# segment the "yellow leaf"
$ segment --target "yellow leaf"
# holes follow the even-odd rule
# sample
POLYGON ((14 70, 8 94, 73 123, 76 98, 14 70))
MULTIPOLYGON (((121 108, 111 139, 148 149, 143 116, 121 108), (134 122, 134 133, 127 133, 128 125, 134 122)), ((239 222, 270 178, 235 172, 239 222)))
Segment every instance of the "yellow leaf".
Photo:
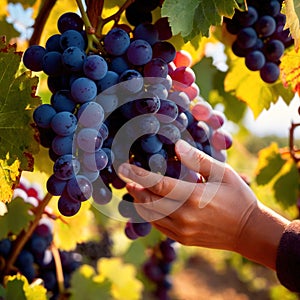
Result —
POLYGON ((14 161, 10 166, 7 162, 8 157, 7 160, 0 160, 0 201, 4 202, 5 203, 10 201, 12 197, 14 187, 18 184, 20 175, 20 169, 19 171, 20 164, 19 160, 14 161))
MULTIPOLYGON (((81 243, 90 240, 95 240, 98 236, 95 222, 93 213, 90 209, 90 204, 88 201, 84 201, 78 213, 74 216, 70 217, 66 217, 62 216, 54 222, 54 231, 55 233, 54 238, 54 242, 57 247, 63 250, 69 251, 75 249, 77 243, 81 243)), ((50 206, 56 211, 56 215, 60 215, 57 208, 57 197, 52 200, 50 206)))
POLYGON ((281 62, 280 67, 283 81, 285 86, 291 86, 292 90, 300 95, 300 54, 298 51, 297 53, 295 49, 293 49, 288 52, 281 58, 281 62))
POLYGON ((278 100, 278 92, 272 88, 276 84, 272 85, 264 83, 260 77, 259 72, 253 71, 248 70, 245 65, 243 58, 238 58, 232 61, 230 70, 227 75, 224 82, 224 87, 226 92, 230 92, 234 93, 237 98, 247 103, 251 109, 253 113, 255 118, 265 109, 269 109, 271 104, 272 103, 276 103, 278 100))
POLYGON ((284 11, 286 15, 286 28, 289 28, 291 34, 294 40, 295 44, 296 51, 298 51, 300 43, 300 28, 299 24, 300 10, 300 2, 295 0, 285 0, 285 4, 284 11))
POLYGON ((6 16, 7 14, 7 0, 3 0, 0 2, 2 2, 0 6, 0 16, 6 16))
POLYGON ((114 299, 121 300, 136 300, 141 299, 141 295, 143 287, 142 282, 136 279, 136 270, 134 266, 130 264, 124 263, 118 256, 113 258, 102 258, 98 260, 97 267, 98 273, 102 276, 109 279, 112 283, 112 294, 114 297, 114 299))

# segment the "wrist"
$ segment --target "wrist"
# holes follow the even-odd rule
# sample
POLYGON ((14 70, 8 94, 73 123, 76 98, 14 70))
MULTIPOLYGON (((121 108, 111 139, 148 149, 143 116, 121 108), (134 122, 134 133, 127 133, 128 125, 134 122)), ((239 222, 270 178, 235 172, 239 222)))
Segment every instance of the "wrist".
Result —
POLYGON ((247 221, 237 239, 236 249, 235 250, 243 256, 253 261, 275 270, 276 266, 276 259, 278 246, 283 233, 290 221, 281 216, 258 201, 257 204, 249 216, 247 221))

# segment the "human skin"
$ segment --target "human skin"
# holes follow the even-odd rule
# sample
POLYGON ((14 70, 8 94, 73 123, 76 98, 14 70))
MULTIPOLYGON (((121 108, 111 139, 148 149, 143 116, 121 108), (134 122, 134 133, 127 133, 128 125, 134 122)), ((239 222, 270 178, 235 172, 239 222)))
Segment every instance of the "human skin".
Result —
POLYGON ((264 205, 259 201, 251 189, 240 176, 228 164, 220 162, 193 147, 184 141, 180 140, 175 145, 176 154, 184 165, 204 178, 204 182, 191 182, 172 178, 153 173, 127 163, 122 164, 118 171, 120 176, 127 182, 126 187, 128 191, 134 198, 136 209, 141 216, 166 235, 184 245, 196 246, 234 251, 253 261, 275 270, 277 250, 283 232, 290 221, 264 205))

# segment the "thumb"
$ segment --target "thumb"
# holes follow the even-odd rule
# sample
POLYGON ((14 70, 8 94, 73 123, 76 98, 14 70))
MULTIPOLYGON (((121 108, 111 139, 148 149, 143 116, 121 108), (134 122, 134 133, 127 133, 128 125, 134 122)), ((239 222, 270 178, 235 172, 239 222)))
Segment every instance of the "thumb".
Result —
POLYGON ((175 145, 175 150, 182 163, 190 169, 195 171, 199 173, 205 177, 205 178, 214 179, 220 178, 224 175, 225 167, 224 163, 219 162, 203 152, 199 150, 183 140, 178 140, 175 145))

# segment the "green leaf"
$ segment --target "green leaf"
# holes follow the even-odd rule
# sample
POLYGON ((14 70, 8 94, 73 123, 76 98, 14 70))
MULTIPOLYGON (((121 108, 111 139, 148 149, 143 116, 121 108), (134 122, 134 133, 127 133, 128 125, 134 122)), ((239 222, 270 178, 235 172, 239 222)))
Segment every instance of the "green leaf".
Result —
MULTIPOLYGON (((5 291, 5 295, 6 295, 4 299, 11 300, 9 299, 24 300, 47 300, 47 295, 46 297, 47 290, 41 285, 35 283, 29 284, 25 276, 18 274, 13 276, 9 276, 6 278, 7 282, 5 291)), ((1 291, 0 294, 1 296, 1 291)))
POLYGON ((21 58, 21 53, 16 52, 16 45, 7 45, 3 36, 0 40, 0 92, 0 159, 5 160, 9 152, 9 164, 15 160, 19 159, 21 170, 33 171, 33 163, 32 154, 37 153, 38 149, 38 144, 34 137, 35 132, 32 127, 32 115, 34 108, 39 105, 40 99, 35 94, 36 89, 38 82, 38 77, 30 77, 32 72, 26 72, 18 75, 21 58))
POLYGON ((74 272, 71 278, 71 286, 70 290, 71 294, 70 300, 83 300, 81 299, 89 300, 108 299, 106 300, 112 299, 111 292, 111 282, 108 280, 97 280, 96 274, 94 270, 91 266, 87 265, 83 265, 78 269, 74 272))
POLYGON ((281 155, 279 152, 278 146, 276 143, 272 143, 270 146, 261 150, 258 155, 258 163, 256 171, 256 181, 258 185, 263 185, 267 184, 274 178, 284 165, 286 161, 282 159, 281 155))
POLYGON ((232 93, 225 92, 224 87, 224 80, 226 76, 226 73, 219 70, 212 64, 212 58, 203 57, 196 65, 192 66, 196 76, 196 82, 200 89, 202 97, 213 105, 213 106, 221 102, 224 106, 224 112, 227 118, 232 121, 237 123, 241 120, 246 110, 247 105, 246 107, 245 103, 236 98, 232 93))
POLYGON ((236 1, 232 0, 227 1, 221 0, 215 0, 211 1, 207 0, 165 0, 162 7, 162 16, 168 17, 174 35, 180 33, 185 40, 185 41, 189 41, 198 35, 208 36, 210 25, 221 25, 222 15, 229 17, 233 15, 235 8, 238 8, 236 1))
POLYGON ((5 33, 7 39, 9 40, 13 38, 21 36, 20 35, 20 33, 14 28, 13 24, 8 23, 4 18, 1 18, 0 21, 0 26, 2 33, 5 33))
POLYGON ((8 211, 4 216, 0 217, 0 240, 7 237, 8 233, 14 234, 16 235, 20 233, 23 229, 26 230, 30 222, 34 219, 34 215, 28 213, 29 209, 32 207, 31 204, 26 203, 21 197, 17 197, 6 206, 8 211))
POLYGON ((299 186, 299 174, 296 166, 293 160, 290 160, 285 163, 277 179, 274 183, 273 188, 275 193, 275 197, 276 201, 280 203, 283 208, 287 208, 296 204, 298 194, 299 186))

